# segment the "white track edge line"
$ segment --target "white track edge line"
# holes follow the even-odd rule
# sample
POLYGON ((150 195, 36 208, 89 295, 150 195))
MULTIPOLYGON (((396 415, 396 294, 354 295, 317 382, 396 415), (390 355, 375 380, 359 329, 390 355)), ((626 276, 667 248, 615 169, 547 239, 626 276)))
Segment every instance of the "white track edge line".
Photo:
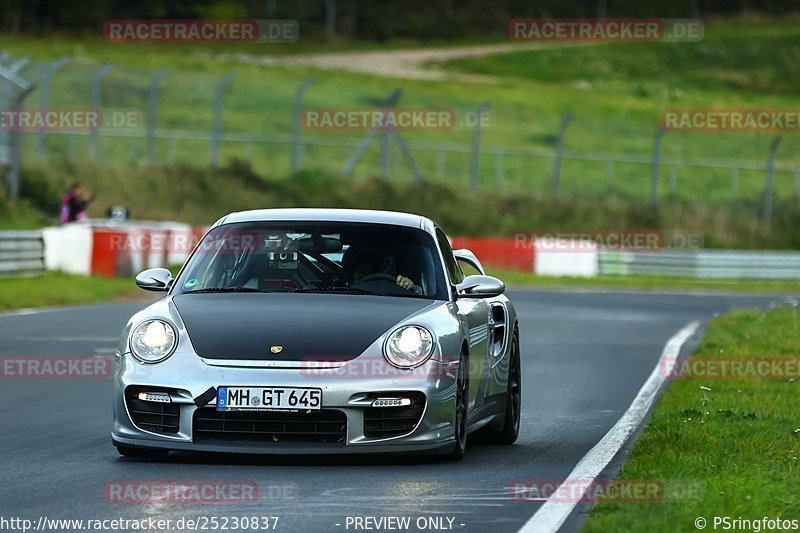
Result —
POLYGON ((558 494, 569 485, 570 493, 575 495, 575 501, 568 502, 547 500, 537 511, 520 529, 518 533, 543 532, 557 532, 586 493, 591 483, 605 468, 642 422, 652 406, 667 375, 671 373, 683 344, 700 328, 700 322, 694 320, 674 334, 666 343, 656 366, 625 413, 600 441, 581 459, 566 479, 553 493, 558 494), (579 493, 575 493, 575 487, 579 487, 579 493))

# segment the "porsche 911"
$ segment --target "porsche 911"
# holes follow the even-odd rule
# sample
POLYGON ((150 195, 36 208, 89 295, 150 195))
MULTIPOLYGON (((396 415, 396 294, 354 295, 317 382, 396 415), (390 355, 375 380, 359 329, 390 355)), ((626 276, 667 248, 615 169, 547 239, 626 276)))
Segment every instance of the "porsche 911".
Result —
POLYGON ((501 281, 486 274, 478 258, 468 250, 452 250, 447 236, 434 221, 418 215, 364 210, 312 209, 267 209, 233 213, 213 223, 174 279, 166 268, 147 269, 135 278, 139 288, 163 292, 165 296, 134 315, 123 330, 115 358, 112 442, 120 454, 131 457, 160 457, 174 451, 305 454, 344 453, 388 453, 441 454, 457 460, 464 456, 468 434, 480 431, 488 441, 512 445, 519 433, 521 396, 519 327, 516 313, 501 281))

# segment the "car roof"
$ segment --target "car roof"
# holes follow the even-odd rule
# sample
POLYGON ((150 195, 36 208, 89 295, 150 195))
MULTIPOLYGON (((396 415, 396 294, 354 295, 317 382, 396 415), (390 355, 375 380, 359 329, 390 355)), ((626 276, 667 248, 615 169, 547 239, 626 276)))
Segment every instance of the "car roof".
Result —
POLYGON ((267 209, 251 210, 232 213, 220 219, 214 226, 231 223, 261 221, 302 221, 375 223, 420 228, 432 234, 436 225, 429 219, 422 216, 408 213, 389 211, 352 209, 314 208, 284 208, 282 209, 267 209))

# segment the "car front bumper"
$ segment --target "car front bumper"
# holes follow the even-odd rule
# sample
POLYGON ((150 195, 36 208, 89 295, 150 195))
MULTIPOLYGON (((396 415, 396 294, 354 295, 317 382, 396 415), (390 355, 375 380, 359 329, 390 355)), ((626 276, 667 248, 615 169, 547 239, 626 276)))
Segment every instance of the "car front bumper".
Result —
POLYGON ((452 449, 457 362, 447 362, 431 359, 411 372, 393 368, 380 357, 360 357, 344 363, 333 364, 329 367, 243 367, 247 362, 211 362, 185 351, 173 354, 167 361, 156 364, 142 364, 130 354, 117 355, 115 361, 112 442, 118 446, 140 447, 187 451, 243 453, 318 454, 446 452, 452 449), (252 386, 317 387, 322 390, 322 409, 343 412, 347 426, 340 442, 293 442, 289 439, 265 439, 257 441, 199 440, 193 427, 195 411, 201 407, 216 408, 216 396, 199 407, 194 400, 211 388, 221 386, 252 386), (369 437, 365 435, 364 416, 376 394, 382 397, 401 397, 405 393, 423 393, 425 405, 418 423, 412 430, 400 435, 385 437, 369 437), (124 393, 128 387, 171 391, 172 405, 180 414, 176 433, 163 433, 143 429, 132 420, 124 393))

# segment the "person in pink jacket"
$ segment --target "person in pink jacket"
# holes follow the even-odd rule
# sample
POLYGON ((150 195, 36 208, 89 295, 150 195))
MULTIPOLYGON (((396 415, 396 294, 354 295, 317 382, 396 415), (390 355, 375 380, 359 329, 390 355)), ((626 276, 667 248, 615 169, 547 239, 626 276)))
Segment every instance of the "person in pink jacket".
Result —
POLYGON ((94 199, 94 195, 87 195, 78 181, 68 189, 61 202, 60 211, 60 219, 61 223, 65 223, 88 220, 88 216, 86 210, 88 206, 94 199))

